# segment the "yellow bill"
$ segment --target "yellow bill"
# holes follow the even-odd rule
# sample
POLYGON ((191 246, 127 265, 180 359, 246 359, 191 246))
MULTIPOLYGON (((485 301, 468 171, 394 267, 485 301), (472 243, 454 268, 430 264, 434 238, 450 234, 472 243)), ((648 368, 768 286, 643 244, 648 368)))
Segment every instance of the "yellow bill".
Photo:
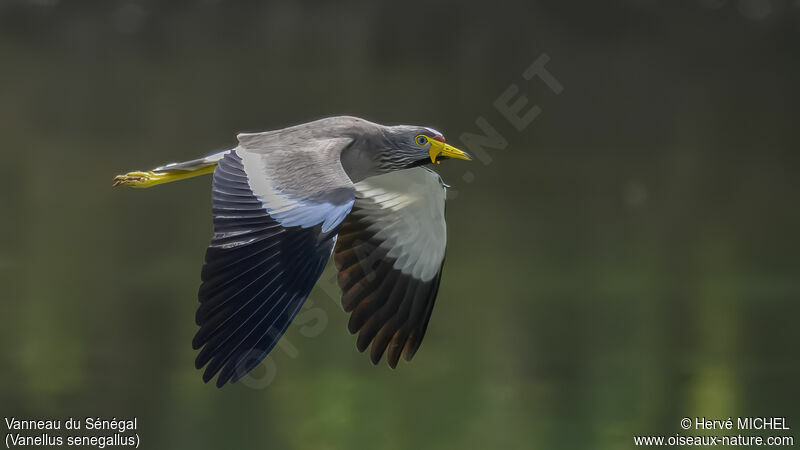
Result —
POLYGON ((468 160, 468 161, 472 159, 467 153, 442 141, 431 139, 430 141, 429 154, 432 162, 438 164, 441 162, 436 159, 440 157, 445 157, 457 159, 468 160))

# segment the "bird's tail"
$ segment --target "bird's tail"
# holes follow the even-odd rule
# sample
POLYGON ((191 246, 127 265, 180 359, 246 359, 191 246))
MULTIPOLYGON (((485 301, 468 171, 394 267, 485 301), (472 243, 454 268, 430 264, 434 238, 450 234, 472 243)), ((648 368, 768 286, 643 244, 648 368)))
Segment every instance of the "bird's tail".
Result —
POLYGON ((118 186, 122 185, 137 188, 144 188, 212 173, 220 159, 232 150, 224 150, 222 151, 213 153, 201 158, 183 162, 167 164, 148 171, 136 171, 127 173, 123 175, 119 175, 115 177, 113 186, 118 186))

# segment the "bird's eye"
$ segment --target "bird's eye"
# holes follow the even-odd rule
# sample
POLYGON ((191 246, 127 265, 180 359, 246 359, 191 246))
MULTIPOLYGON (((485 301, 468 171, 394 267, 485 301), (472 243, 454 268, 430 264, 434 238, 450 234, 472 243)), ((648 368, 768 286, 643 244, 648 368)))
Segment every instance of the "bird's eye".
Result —
POLYGON ((418 135, 415 139, 417 144, 421 146, 426 144, 428 140, 427 139, 426 137, 422 135, 418 135))

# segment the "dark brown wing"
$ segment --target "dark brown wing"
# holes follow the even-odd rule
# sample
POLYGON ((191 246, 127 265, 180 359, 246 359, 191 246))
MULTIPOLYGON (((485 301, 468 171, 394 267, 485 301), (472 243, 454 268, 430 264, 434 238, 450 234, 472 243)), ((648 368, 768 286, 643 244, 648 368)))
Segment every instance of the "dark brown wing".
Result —
POLYGON ((445 188, 438 174, 426 168, 415 168, 370 178, 356 184, 356 199, 352 210, 341 226, 334 254, 334 260, 339 271, 338 280, 343 293, 342 302, 345 311, 352 313, 348 325, 351 333, 358 333, 357 348, 362 352, 371 344, 370 360, 376 365, 385 352, 390 366, 394 368, 402 354, 408 362, 421 345, 439 288, 446 245, 446 227, 444 217, 445 188))

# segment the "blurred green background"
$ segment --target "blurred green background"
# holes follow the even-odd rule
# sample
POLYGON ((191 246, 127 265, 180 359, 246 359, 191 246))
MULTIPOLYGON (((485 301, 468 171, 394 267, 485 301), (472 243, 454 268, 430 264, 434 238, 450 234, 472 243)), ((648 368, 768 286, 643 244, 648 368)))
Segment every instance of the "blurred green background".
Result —
POLYGON ((800 307, 798 137, 800 4, 793 1, 709 1, 529 2, 200 2, 0 0, 0 135, 2 139, 0 249, 0 415, 22 417, 138 416, 143 448, 398 449, 631 448, 633 434, 676 434, 680 417, 786 416, 792 428, 800 428, 798 343, 800 307), (388 124, 407 123, 437 127, 457 146, 463 132, 480 132, 474 121, 482 116, 509 141, 505 150, 490 151, 491 163, 445 163, 439 169, 454 191, 448 206, 449 242, 444 278, 425 342, 411 365, 373 367, 356 349, 327 270, 310 299, 310 322, 294 325, 255 376, 221 390, 202 383, 191 348, 200 268, 211 231, 209 177, 142 191, 110 188, 114 174, 192 158, 235 145, 235 132, 268 130, 342 113, 388 124), (517 132, 492 104, 512 84, 543 111, 530 127, 517 132), (558 96, 538 80, 524 81, 521 72, 543 53, 551 57, 547 67, 565 88, 558 96))

